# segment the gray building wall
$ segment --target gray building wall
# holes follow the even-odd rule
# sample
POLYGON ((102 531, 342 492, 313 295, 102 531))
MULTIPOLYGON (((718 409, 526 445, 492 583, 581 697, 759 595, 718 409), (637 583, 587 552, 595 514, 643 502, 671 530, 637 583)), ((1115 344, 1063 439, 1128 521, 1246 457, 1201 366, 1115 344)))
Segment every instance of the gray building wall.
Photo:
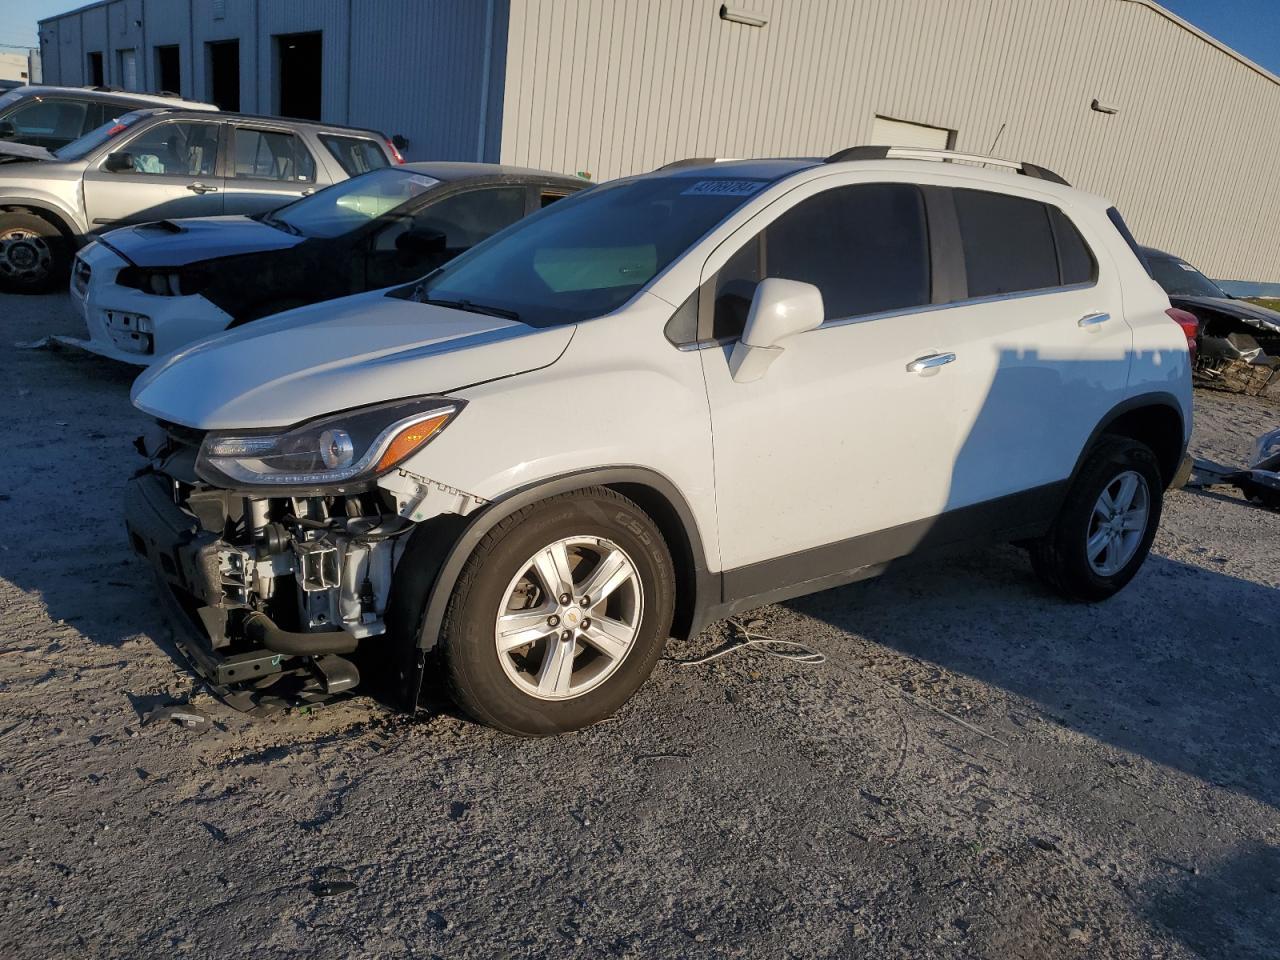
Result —
POLYGON ((730 5, 768 18, 763 29, 722 21, 712 0, 512 0, 502 139, 502 160, 566 171, 591 170, 600 181, 689 156, 825 155, 841 147, 868 142, 875 115, 956 130, 956 149, 1036 161, 1115 201, 1141 240, 1179 252, 1216 277, 1280 281, 1280 179, 1272 175, 1280 148, 1280 82, 1143 0, 738 0, 730 5), (1095 97, 1120 111, 1109 116, 1090 109, 1095 97))
POLYGON ((183 97, 211 100, 207 45, 224 40, 239 40, 240 110, 247 113, 273 113, 278 102, 277 35, 323 31, 321 120, 373 128, 409 139, 409 159, 499 159, 508 0, 110 0, 42 21, 40 31, 46 59, 46 83, 76 85, 86 83, 88 52, 102 50, 107 84, 121 86, 119 50, 137 50, 140 87, 153 91, 159 86, 155 47, 178 45, 183 97))
POLYGON ((408 136, 410 158, 499 160, 610 179, 686 156, 820 155, 869 140, 876 115, 954 130, 956 149, 1033 160, 1116 202, 1141 240, 1180 253, 1217 278, 1280 281, 1280 179, 1270 175, 1280 151, 1280 81, 1146 0, 740 0, 730 5, 767 18, 761 29, 719 19, 720 0, 108 0, 41 23, 46 82, 83 84, 87 50, 102 49, 109 82, 118 83, 118 48, 136 46, 144 87, 154 88, 155 45, 180 45, 184 96, 209 99, 205 44, 219 39, 240 39, 241 110, 271 113, 276 98, 275 34, 324 30, 323 118, 408 136), (1090 109, 1093 99, 1118 108, 1111 116, 1090 109))

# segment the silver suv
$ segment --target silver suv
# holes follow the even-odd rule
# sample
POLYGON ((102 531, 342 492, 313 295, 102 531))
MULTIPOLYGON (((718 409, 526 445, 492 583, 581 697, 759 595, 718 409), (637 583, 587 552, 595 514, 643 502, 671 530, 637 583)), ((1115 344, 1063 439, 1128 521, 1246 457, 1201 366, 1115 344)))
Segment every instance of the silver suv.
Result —
POLYGON ((185 108, 206 111, 218 111, 214 104, 185 100, 175 95, 135 93, 104 86, 74 87, 23 85, 0 94, 0 141, 26 144, 53 150, 64 146, 113 119, 135 110, 157 107, 185 108))
POLYGON ((187 109, 154 108, 130 112, 53 152, 29 145, 0 143, 0 288, 18 292, 40 292, 62 282, 75 250, 98 232, 122 225, 168 219, 266 212, 347 177, 402 160, 390 142, 377 132, 326 124, 187 109))

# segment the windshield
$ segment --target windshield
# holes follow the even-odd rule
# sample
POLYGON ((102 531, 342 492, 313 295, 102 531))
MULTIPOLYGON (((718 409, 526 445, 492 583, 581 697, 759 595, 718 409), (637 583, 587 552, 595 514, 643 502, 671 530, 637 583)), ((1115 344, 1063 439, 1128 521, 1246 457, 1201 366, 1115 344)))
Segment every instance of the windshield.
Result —
POLYGON ((768 180, 687 177, 640 178, 599 186, 562 200, 500 233, 435 272, 413 288, 413 299, 443 302, 514 317, 532 326, 550 326, 576 322, 610 312, 621 306, 708 231, 768 184, 768 180))
POLYGON ((267 223, 282 225, 287 229, 309 238, 333 238, 352 231, 376 218, 392 212, 429 190, 440 182, 433 178, 401 169, 387 168, 368 173, 336 184, 275 211, 264 218, 267 223))
POLYGON ((54 151, 54 156, 63 161, 77 161, 84 158, 103 144, 119 135, 143 118, 147 114, 140 112, 133 112, 116 119, 112 119, 90 132, 54 151))
POLYGON ((1227 294, 1214 283, 1189 264, 1171 257, 1159 257, 1151 256, 1149 260, 1152 276, 1169 296, 1193 296, 1217 298, 1228 298, 1227 294))

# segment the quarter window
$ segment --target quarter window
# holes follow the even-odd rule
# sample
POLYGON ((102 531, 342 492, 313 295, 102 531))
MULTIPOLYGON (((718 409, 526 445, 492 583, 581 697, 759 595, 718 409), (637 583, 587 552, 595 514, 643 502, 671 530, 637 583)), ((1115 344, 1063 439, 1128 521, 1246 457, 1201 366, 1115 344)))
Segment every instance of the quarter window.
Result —
POLYGON ((310 153, 295 135, 288 133, 241 128, 236 128, 235 136, 234 177, 293 182, 315 182, 315 163, 310 153))
POLYGON ((954 190, 954 196, 968 281, 968 296, 972 298, 1051 288, 1060 284, 1057 253, 1047 207, 1039 202, 1011 195, 964 189, 954 190))
POLYGON ((377 169, 389 166, 390 162, 386 154, 379 144, 370 139, 327 134, 321 134, 319 138, 326 148, 347 174, 352 177, 377 169))
POLYGON ((213 176, 216 168, 219 128, 216 124, 202 123, 169 122, 157 125, 145 131, 121 149, 132 157, 133 173, 152 175, 187 176, 213 176))
POLYGON ((1070 219, 1057 208, 1050 206, 1049 210, 1059 262, 1061 284, 1068 285, 1093 282, 1097 279, 1097 266, 1092 254, 1083 238, 1070 219))

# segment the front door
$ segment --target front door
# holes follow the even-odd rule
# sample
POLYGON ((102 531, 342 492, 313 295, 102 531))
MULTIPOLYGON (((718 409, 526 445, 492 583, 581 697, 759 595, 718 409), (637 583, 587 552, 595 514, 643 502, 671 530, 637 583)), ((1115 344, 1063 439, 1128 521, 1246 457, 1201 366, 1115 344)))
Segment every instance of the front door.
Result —
POLYGON ((127 140, 113 141, 113 155, 127 154, 127 167, 111 170, 106 156, 86 170, 83 181, 86 211, 91 231, 98 231, 120 225, 183 217, 213 216, 223 212, 222 180, 218 175, 220 123, 207 121, 170 120, 153 124, 127 140))
POLYGON ((700 306, 714 311, 715 346, 701 350, 712 419, 716 495, 725 590, 731 597, 761 594, 784 583, 798 583, 909 553, 947 502, 952 431, 944 402, 947 367, 911 365, 940 351, 939 319, 933 309, 928 232, 922 191, 909 183, 863 183, 826 188, 810 183, 778 202, 790 207, 778 216, 771 208, 725 243, 708 262, 700 306), (764 276, 812 282, 823 293, 826 321, 822 327, 791 339, 761 379, 743 384, 732 380, 728 359, 744 322, 755 284, 764 276), (732 244, 738 248, 722 266, 717 262, 732 244))

